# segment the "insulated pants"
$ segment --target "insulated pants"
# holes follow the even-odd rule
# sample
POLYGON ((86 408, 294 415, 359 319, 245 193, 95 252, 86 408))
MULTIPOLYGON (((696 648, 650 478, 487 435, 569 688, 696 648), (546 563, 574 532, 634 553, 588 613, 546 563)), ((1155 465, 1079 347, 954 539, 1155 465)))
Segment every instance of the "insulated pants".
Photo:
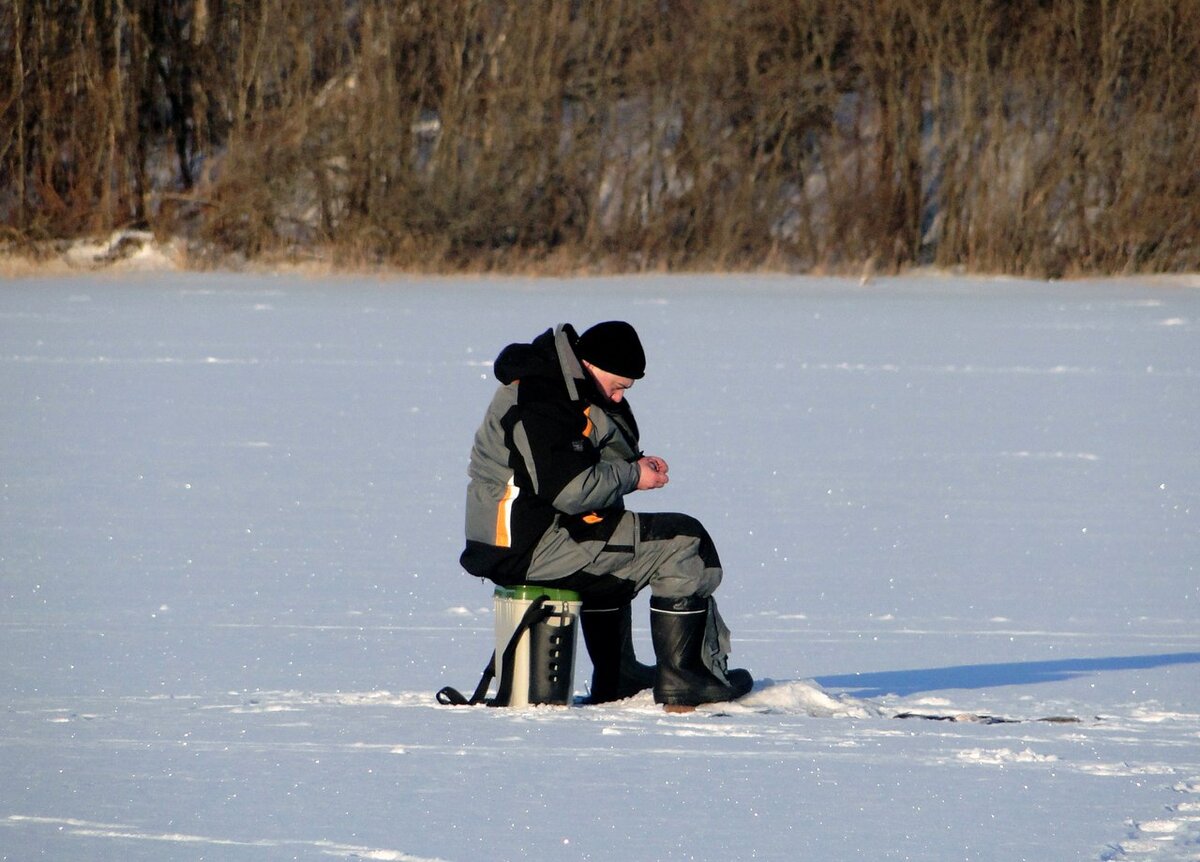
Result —
MULTIPOLYGON (((553 564, 564 556, 560 552, 542 556, 536 553, 526 581, 576 590, 585 598, 627 600, 648 586, 652 595, 668 598, 710 597, 722 580, 722 569, 714 543, 701 523, 691 516, 674 513, 638 513, 626 511, 609 540, 586 549, 592 562, 580 570, 565 576, 553 564)), ((562 536, 551 540, 556 546, 561 544, 562 536)))
MULTIPOLYGON (((724 679, 725 663, 730 647, 730 632, 719 615, 712 595, 722 580, 722 571, 715 545, 701 523, 691 516, 674 513, 637 513, 626 511, 612 536, 601 547, 587 549, 595 554, 593 562, 582 570, 566 576, 560 576, 543 566, 531 565, 526 582, 578 591, 582 597, 584 610, 612 608, 626 603, 647 586, 653 596, 668 598, 698 597, 708 599, 708 618, 704 637, 703 660, 719 679, 724 679)), ((562 536, 550 541, 561 547, 562 536)))

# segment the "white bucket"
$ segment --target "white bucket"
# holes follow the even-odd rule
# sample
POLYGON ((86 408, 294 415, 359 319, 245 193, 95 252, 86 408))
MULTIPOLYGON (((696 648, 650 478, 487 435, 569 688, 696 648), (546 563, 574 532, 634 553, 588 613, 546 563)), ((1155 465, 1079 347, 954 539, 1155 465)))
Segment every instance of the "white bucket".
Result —
POLYGON ((511 692, 506 705, 519 706, 534 704, 570 704, 573 694, 573 671, 577 625, 581 604, 579 595, 572 591, 525 584, 509 587, 497 587, 494 594, 496 655, 494 670, 498 680, 503 680, 505 653, 514 634, 529 608, 541 597, 547 597, 543 605, 552 611, 550 615, 522 633, 513 655, 511 692))

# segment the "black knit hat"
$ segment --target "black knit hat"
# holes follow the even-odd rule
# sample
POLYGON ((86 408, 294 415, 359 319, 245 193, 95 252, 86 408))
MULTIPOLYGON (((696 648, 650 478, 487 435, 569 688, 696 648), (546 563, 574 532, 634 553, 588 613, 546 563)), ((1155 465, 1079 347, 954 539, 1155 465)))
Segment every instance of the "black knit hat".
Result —
POLYGON ((590 363, 611 374, 638 380, 644 376, 646 360, 643 348, 635 330, 629 323, 622 321, 607 321, 592 326, 579 337, 575 350, 577 357, 590 363))

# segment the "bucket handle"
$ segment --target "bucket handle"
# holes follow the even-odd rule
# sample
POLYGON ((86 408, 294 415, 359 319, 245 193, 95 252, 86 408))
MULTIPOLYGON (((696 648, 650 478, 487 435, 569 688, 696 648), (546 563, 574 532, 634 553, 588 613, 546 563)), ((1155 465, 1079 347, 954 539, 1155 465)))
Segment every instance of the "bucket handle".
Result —
POLYGON ((496 696, 490 700, 486 698, 488 688, 495 675, 496 652, 494 651, 472 696, 468 699, 457 690, 449 686, 444 687, 435 694, 438 704, 455 706, 485 704, 492 707, 507 706, 511 698, 514 671, 515 655, 521 636, 533 626, 554 615, 557 611, 545 605, 549 597, 542 595, 533 600, 530 606, 525 612, 502 653, 502 668, 496 696))

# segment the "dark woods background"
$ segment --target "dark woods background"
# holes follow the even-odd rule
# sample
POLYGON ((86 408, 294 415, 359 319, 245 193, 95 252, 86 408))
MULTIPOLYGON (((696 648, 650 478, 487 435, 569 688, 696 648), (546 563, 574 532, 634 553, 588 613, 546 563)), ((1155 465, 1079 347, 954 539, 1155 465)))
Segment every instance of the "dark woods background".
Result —
POLYGON ((845 268, 929 264, 1035 275, 1200 270, 1200 0, 411 0, 0 0, 0 238, 21 245, 132 226, 190 238, 195 255, 323 255, 334 261, 439 269, 845 268))

